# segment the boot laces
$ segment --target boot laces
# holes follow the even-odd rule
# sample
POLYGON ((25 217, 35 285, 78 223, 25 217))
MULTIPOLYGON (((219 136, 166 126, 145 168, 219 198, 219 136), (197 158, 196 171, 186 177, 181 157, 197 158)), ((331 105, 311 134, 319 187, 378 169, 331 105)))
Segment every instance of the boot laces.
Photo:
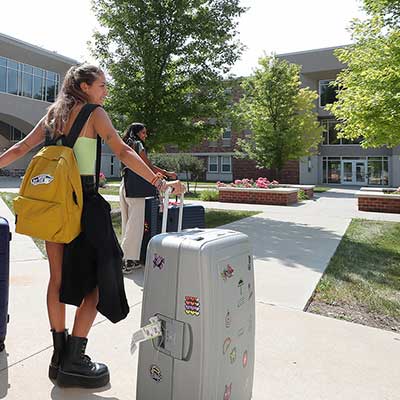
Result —
POLYGON ((81 349, 81 354, 80 356, 83 361, 90 366, 92 365, 91 358, 87 355, 85 353, 86 348, 86 344, 84 344, 81 349))

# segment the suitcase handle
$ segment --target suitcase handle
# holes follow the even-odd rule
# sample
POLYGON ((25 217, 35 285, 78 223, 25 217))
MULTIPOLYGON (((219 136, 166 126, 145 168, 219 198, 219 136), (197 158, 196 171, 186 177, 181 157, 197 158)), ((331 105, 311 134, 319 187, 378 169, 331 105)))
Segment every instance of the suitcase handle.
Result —
MULTIPOLYGON (((168 187, 164 194, 163 207, 163 211, 162 226, 161 233, 165 233, 167 228, 168 207, 169 203, 169 198, 172 191, 172 187, 168 187)), ((181 232, 182 228, 183 214, 184 194, 182 192, 179 196, 180 200, 179 207, 178 228, 177 232, 181 232)))

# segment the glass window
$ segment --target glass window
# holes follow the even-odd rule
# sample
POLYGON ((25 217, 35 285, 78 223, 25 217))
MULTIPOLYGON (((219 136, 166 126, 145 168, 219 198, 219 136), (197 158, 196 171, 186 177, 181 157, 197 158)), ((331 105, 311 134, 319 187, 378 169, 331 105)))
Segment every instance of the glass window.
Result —
POLYGON ((18 93, 18 73, 16 70, 8 69, 7 78, 7 91, 8 93, 17 95, 18 93))
POLYGON ((209 156, 208 160, 209 162, 209 169, 208 167, 209 172, 218 172, 218 157, 214 156, 209 156))
POLYGON ((14 60, 7 59, 7 64, 8 68, 15 69, 13 70, 18 70, 18 62, 12 61, 14 60))
POLYGON ((22 86, 22 96, 28 97, 32 97, 32 91, 33 77, 31 74, 27 73, 23 73, 22 86))
POLYGON ((329 85, 334 80, 322 80, 318 82, 320 83, 319 84, 320 106, 322 107, 328 104, 330 104, 336 101, 337 100, 336 95, 337 91, 337 87, 329 85))
POLYGON ((46 80, 46 101, 50 102, 54 102, 55 98, 55 90, 56 84, 55 86, 55 81, 47 79, 46 80))
POLYGON ((23 71, 31 74, 33 73, 33 67, 29 65, 23 64, 23 71))
POLYGON ((7 72, 6 68, 0 65, 0 91, 5 92, 6 92, 6 84, 7 72))
POLYGON ((16 142, 22 140, 25 136, 21 131, 16 128, 12 126, 9 126, 10 130, 10 141, 16 142))
POLYGON ((337 132, 336 127, 337 122, 329 121, 328 122, 328 136, 329 144, 331 145, 335 145, 340 144, 340 140, 337 136, 337 132))
POLYGON ((389 181, 388 176, 388 161, 387 157, 368 157, 368 184, 373 185, 388 185, 389 181))
POLYGON ((58 93, 60 78, 59 74, 26 64, 20 63, 17 62, 4 57, 0 57, 0 91, 6 92, 12 94, 52 102, 54 102, 58 93))
POLYGON ((33 67, 33 73, 35 76, 39 76, 41 77, 43 76, 43 72, 45 72, 40 68, 33 67))
POLYGON ((43 100, 44 86, 43 80, 41 77, 35 76, 34 75, 33 82, 33 98, 39 100, 43 100))
POLYGON ((327 165, 327 182, 330 183, 340 183, 341 179, 341 164, 340 160, 329 160, 328 158, 327 165))
POLYGON ((222 156, 222 161, 221 165, 222 169, 222 172, 229 173, 231 172, 231 157, 229 156, 222 156))
POLYGON ((226 128, 228 129, 224 130, 223 135, 223 139, 229 139, 227 140, 231 139, 231 130, 230 128, 226 128))

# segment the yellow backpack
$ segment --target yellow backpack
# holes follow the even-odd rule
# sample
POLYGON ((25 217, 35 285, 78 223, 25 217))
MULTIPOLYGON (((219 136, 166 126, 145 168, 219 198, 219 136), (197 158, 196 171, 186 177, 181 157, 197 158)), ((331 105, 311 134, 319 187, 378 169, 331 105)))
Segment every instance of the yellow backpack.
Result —
POLYGON ((90 114, 97 105, 89 104, 83 106, 75 121, 68 136, 62 136, 62 145, 57 145, 55 140, 51 140, 47 131, 45 146, 34 156, 25 173, 18 196, 14 199, 14 207, 16 218, 16 232, 52 242, 69 243, 81 233, 81 218, 83 203, 82 185, 78 165, 73 150, 74 144, 90 114))

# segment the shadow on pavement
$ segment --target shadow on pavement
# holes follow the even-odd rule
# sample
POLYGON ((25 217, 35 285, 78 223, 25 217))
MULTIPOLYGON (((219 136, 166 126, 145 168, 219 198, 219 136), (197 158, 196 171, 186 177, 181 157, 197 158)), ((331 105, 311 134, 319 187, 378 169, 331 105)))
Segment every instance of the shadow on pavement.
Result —
POLYGON ((8 358, 7 348, 5 348, 0 354, 0 399, 2 399, 7 397, 8 390, 10 386, 9 384, 8 377, 8 367, 7 356, 8 358))
POLYGON ((273 259, 279 260, 284 267, 294 268, 305 267, 315 271, 322 272, 341 239, 340 235, 334 232, 322 228, 299 223, 285 221, 281 221, 255 216, 236 221, 222 227, 235 230, 244 233, 249 236, 253 249, 254 258, 266 261, 273 259))
POLYGON ((355 199, 355 192, 356 191, 352 190, 347 191, 343 190, 344 191, 330 191, 319 193, 317 193, 314 195, 316 199, 323 198, 334 198, 343 199, 348 198, 355 199))
POLYGON ((139 286, 143 288, 144 284, 144 267, 140 268, 133 271, 134 272, 124 275, 124 279, 125 278, 132 280, 139 286))
POLYGON ((116 397, 107 397, 97 394, 110 389, 110 384, 102 388, 96 389, 90 389, 68 388, 60 388, 56 386, 52 389, 51 394, 51 399, 54 400, 121 400, 116 397))

